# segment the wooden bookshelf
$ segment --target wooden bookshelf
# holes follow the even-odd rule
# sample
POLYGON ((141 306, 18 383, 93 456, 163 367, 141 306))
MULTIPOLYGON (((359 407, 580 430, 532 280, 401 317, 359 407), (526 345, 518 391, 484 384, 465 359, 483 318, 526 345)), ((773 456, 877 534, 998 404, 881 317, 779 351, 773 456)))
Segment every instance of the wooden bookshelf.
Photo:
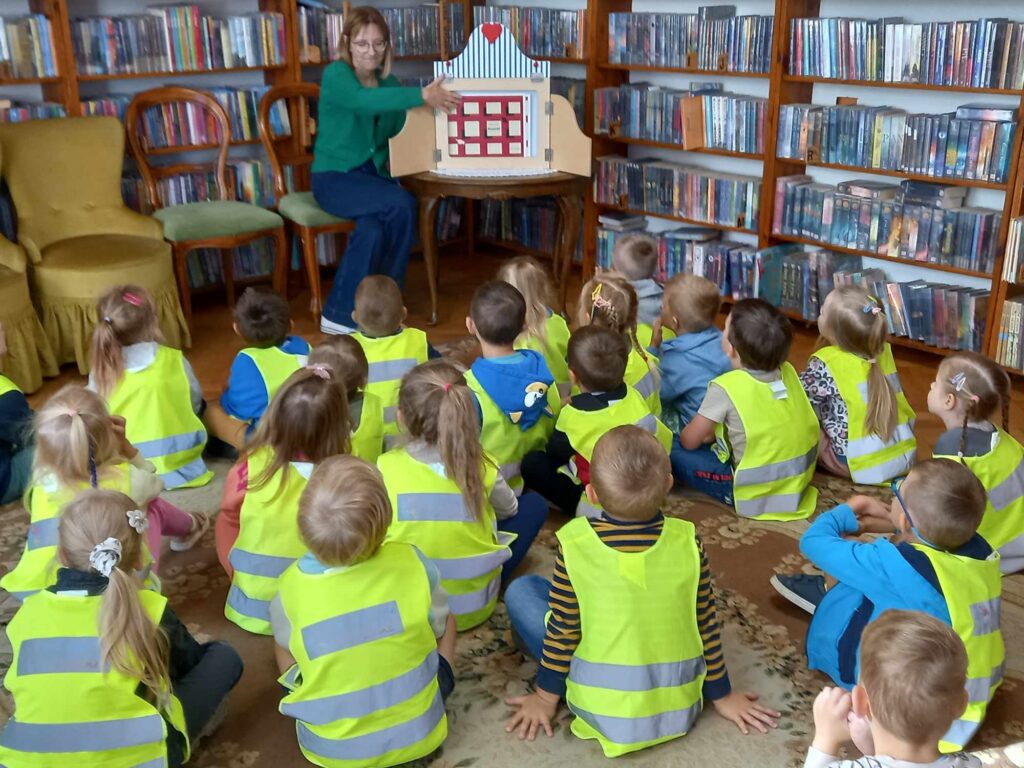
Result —
POLYGON ((617 134, 601 134, 601 136, 617 143, 655 148, 669 149, 677 151, 753 160, 763 160, 763 154, 735 151, 711 147, 696 147, 688 149, 678 144, 631 137, 617 134))
POLYGON ((870 80, 839 79, 822 77, 785 74, 783 78, 785 82, 813 84, 817 83, 863 87, 907 90, 944 91, 989 95, 1001 95, 1020 96, 1021 92, 1017 90, 967 86, 963 85, 931 85, 922 83, 904 82, 894 82, 870 80))
POLYGON ((778 162, 782 164, 790 164, 874 175, 885 176, 946 185, 1006 191, 1007 183, 993 182, 953 177, 938 177, 925 174, 909 173, 896 170, 870 167, 829 163, 818 161, 802 160, 791 158, 777 157, 778 162))
POLYGON ((598 209, 621 212, 633 215, 645 216, 721 230, 725 232, 735 232, 752 235, 757 235, 756 230, 743 226, 723 224, 675 215, 658 213, 606 203, 597 202, 593 203, 598 209))
POLYGON ((741 78, 766 79, 770 77, 770 73, 749 72, 724 69, 709 69, 681 67, 668 67, 640 64, 624 64, 604 62, 598 65, 601 69, 629 72, 641 72, 690 75, 695 76, 707 76, 741 78))
POLYGON ((161 79, 171 77, 183 77, 221 75, 233 73, 285 71, 288 67, 287 63, 249 67, 200 69, 173 71, 174 70, 149 72, 127 73, 76 74, 76 79, 80 82, 88 82, 149 79, 161 79))

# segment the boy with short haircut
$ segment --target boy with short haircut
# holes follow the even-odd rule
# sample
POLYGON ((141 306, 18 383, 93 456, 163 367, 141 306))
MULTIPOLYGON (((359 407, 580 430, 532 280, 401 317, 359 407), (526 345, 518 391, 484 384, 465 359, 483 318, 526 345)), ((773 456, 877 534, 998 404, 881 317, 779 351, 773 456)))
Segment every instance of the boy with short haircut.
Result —
POLYGON ((618 756, 682 736, 690 730, 701 711, 703 699, 711 700, 719 714, 735 723, 746 734, 750 725, 763 733, 775 726, 780 713, 756 703, 757 695, 732 691, 725 665, 709 565, 692 523, 662 516, 660 509, 673 483, 668 458, 656 438, 638 427, 624 424, 607 432, 594 446, 587 497, 594 506, 603 505, 607 513, 600 519, 576 518, 557 532, 559 547, 552 582, 531 574, 510 583, 505 598, 514 634, 528 653, 540 661, 534 693, 506 700, 516 711, 505 729, 531 741, 541 727, 550 736, 559 701, 563 696, 576 717, 570 728, 579 738, 597 739, 606 757, 618 756))
POLYGON ((967 647, 970 700, 965 713, 952 725, 939 747, 945 752, 961 750, 983 720, 987 705, 1001 680, 1005 653, 1000 627, 1001 578, 998 553, 976 532, 986 508, 985 488, 968 468, 950 459, 933 459, 918 463, 902 483, 894 482, 894 496, 890 506, 868 496, 857 496, 818 517, 801 538, 801 552, 819 568, 839 582, 826 591, 822 576, 776 574, 770 582, 784 597, 813 614, 807 637, 808 666, 821 670, 846 689, 858 680, 858 650, 864 628, 889 608, 923 611, 952 626, 967 647), (902 533, 892 541, 882 537, 866 544, 846 539, 850 535, 866 533, 902 533))
POLYGON ((551 435, 561 403, 554 379, 542 354, 530 349, 516 350, 514 345, 525 324, 526 306, 524 298, 516 288, 504 281, 492 280, 480 285, 474 293, 466 323, 467 330, 478 339, 482 352, 464 378, 476 395, 482 418, 481 440, 483 448, 498 464, 500 473, 517 495, 522 493, 523 483, 520 465, 524 456, 531 451, 542 449, 551 435))
POLYGON ((616 239, 612 254, 612 269, 621 274, 630 281, 636 291, 638 300, 638 325, 652 326, 661 314, 663 288, 653 279, 657 269, 659 255, 657 240, 645 233, 630 233, 616 239))
POLYGON ((852 692, 826 686, 814 702, 815 735, 803 768, 856 768, 869 765, 880 768, 980 768, 981 763, 976 757, 963 753, 942 756, 938 745, 941 738, 960 717, 968 703, 968 659, 963 642, 951 628, 931 616, 917 611, 887 610, 863 632, 860 656, 860 676, 852 692), (867 757, 862 760, 843 760, 838 757, 840 746, 851 740, 867 757))
MULTIPOLYGON (((722 349, 722 334, 714 324, 721 306, 721 298, 718 287, 706 278, 689 273, 679 273, 666 282, 661 319, 663 329, 671 330, 676 336, 662 342, 659 349, 661 380, 662 419, 675 436, 694 419, 713 379, 732 370, 732 364, 722 349)), ((732 465, 716 456, 710 445, 702 445, 687 451, 677 439, 672 442, 670 457, 675 478, 681 483, 731 506, 733 478, 732 465)))
POLYGON ((760 299, 745 299, 735 304, 726 321, 721 347, 734 369, 712 380, 699 410, 679 436, 684 449, 693 450, 713 442, 718 457, 734 466, 733 500, 737 513, 742 517, 781 521, 806 518, 814 511, 818 491, 810 484, 816 463, 819 434, 819 423, 793 366, 787 360, 793 334, 788 320, 772 305, 760 299))
POLYGON ((535 490, 567 514, 591 514, 596 512, 581 498, 584 486, 589 482, 589 462, 595 444, 604 433, 620 425, 631 424, 639 426, 655 435, 667 454, 673 437, 665 425, 652 414, 644 398, 624 382, 629 350, 625 337, 611 330, 595 325, 588 325, 576 330, 570 337, 567 356, 571 384, 581 390, 560 411, 552 434, 545 449, 527 454, 522 461, 522 472, 527 487, 535 490))
POLYGON ((382 275, 370 275, 363 279, 356 290, 352 315, 358 330, 351 334, 361 345, 368 361, 369 375, 366 390, 380 398, 384 407, 384 425, 385 447, 391 448, 399 431, 397 419, 398 393, 402 376, 418 364, 440 356, 430 345, 424 332, 404 325, 407 313, 399 286, 389 277, 382 275))
POLYGON ((205 415, 207 426, 212 435, 238 450, 242 448, 246 438, 252 434, 270 401, 287 378, 306 363, 310 345, 301 337, 289 335, 294 326, 287 301, 277 293, 265 287, 249 287, 235 304, 233 331, 247 343, 233 361, 226 386, 218 404, 209 406, 205 415))

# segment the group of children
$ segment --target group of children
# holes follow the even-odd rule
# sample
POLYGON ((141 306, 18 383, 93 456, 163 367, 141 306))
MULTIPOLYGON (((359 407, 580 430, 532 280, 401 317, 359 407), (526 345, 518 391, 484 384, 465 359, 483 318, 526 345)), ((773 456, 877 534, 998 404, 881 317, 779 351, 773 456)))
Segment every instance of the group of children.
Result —
POLYGON ((947 425, 933 459, 915 464, 914 414, 901 390, 880 303, 858 287, 838 287, 823 303, 820 345, 802 375, 788 362, 792 333, 787 319, 757 299, 736 302, 719 332, 720 295, 712 283, 690 273, 655 283, 656 245, 643 235, 617 242, 611 272, 598 273, 582 289, 572 329, 554 309, 551 283, 543 268, 529 258, 514 259, 474 292, 467 324, 481 351, 469 369, 439 356, 423 332, 406 326, 401 291, 388 277, 366 277, 354 298, 358 332, 310 346, 294 335, 285 299, 251 288, 236 304, 234 331, 245 340, 219 402, 208 406, 182 352, 163 345, 150 298, 136 286, 116 286, 99 303, 89 387, 65 386, 34 416, 12 384, 0 378, 0 411, 15 418, 0 435, 0 497, 23 498, 32 519, 23 558, 0 584, 24 603, 7 628, 15 656, 6 680, 17 710, 0 737, 0 762, 6 765, 182 765, 196 740, 214 728, 243 665, 226 643, 196 643, 159 594, 161 537, 179 552, 194 545, 209 527, 209 515, 179 510, 160 492, 209 482, 203 447, 234 457, 214 530, 218 559, 231 580, 224 615, 247 632, 272 636, 284 694, 279 711, 295 720, 299 748, 314 765, 395 766, 431 754, 448 733, 444 701, 455 687, 455 637, 489 619, 503 591, 516 645, 540 662, 533 693, 511 699, 507 730, 527 739, 550 729, 562 698, 574 715, 572 731, 614 757, 682 736, 693 726, 706 700, 743 732, 775 728, 780 713, 730 686, 708 561, 693 524, 660 512, 674 483, 690 486, 754 519, 785 521, 809 517, 817 504, 811 477, 818 466, 862 484, 892 484, 892 505, 861 495, 818 517, 802 537, 802 552, 833 579, 776 573, 775 589, 813 614, 807 639, 808 662, 837 683, 815 702, 816 737, 806 765, 828 766, 849 739, 884 765, 960 765, 939 754, 961 749, 977 729, 1002 676, 1004 649, 999 627, 1000 574, 1024 567, 1024 448, 1006 431, 1010 384, 1004 371, 981 355, 954 352, 940 364, 927 407, 947 425), (552 506, 562 515, 553 579, 513 575, 548 517, 552 506), (846 538, 861 533, 893 534, 863 543, 846 538))

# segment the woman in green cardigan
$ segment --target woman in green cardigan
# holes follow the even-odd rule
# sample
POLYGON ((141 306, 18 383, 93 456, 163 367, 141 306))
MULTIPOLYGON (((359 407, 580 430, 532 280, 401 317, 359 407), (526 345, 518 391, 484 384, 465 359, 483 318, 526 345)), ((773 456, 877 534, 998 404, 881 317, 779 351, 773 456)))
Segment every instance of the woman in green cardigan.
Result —
POLYGON ((424 87, 403 87, 391 72, 392 52, 389 27, 381 13, 373 7, 352 8, 344 22, 342 60, 327 65, 322 80, 317 133, 312 170, 312 191, 319 206, 332 215, 356 221, 331 291, 322 310, 321 331, 325 333, 348 333, 355 327, 352 318, 355 290, 362 279, 369 274, 385 274, 403 286, 416 218, 416 200, 389 176, 388 140, 402 129, 406 110, 423 105, 446 110, 456 105, 460 97, 442 87, 443 76, 424 87))

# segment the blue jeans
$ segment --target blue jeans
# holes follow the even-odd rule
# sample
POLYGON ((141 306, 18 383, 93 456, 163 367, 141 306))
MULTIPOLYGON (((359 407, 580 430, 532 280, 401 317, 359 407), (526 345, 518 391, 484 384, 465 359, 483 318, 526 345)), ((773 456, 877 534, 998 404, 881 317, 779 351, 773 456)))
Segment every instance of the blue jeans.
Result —
POLYGON ((535 659, 539 661, 542 655, 546 626, 545 618, 549 608, 549 593, 552 585, 548 580, 538 575, 529 574, 518 578, 511 582, 506 589, 504 599, 513 631, 525 646, 525 650, 535 659))
POLYGON ((355 230, 349 235, 347 247, 340 261, 332 289, 325 302, 322 315, 332 322, 353 326, 352 314, 356 289, 364 277, 373 274, 388 275, 404 290, 405 275, 417 217, 416 199, 393 180, 378 176, 372 160, 348 172, 320 172, 312 174, 311 187, 316 202, 325 211, 333 215, 356 221, 355 230))
POLYGON ((34 446, 30 444, 11 456, 10 463, 10 474, 6 489, 0 490, 0 505, 8 504, 22 497, 30 482, 34 455, 34 446))
POLYGON ((684 449, 677 437, 673 437, 670 455, 673 477, 682 484, 730 506, 733 504, 733 468, 729 463, 720 461, 713 451, 711 445, 705 445, 693 450, 684 449))
POLYGON ((512 574, 522 561, 545 521, 548 513, 548 505, 544 498, 533 492, 525 492, 519 499, 518 514, 506 520, 498 521, 498 530, 517 534, 516 540, 509 545, 513 556, 502 565, 502 583, 507 583, 512 574))

